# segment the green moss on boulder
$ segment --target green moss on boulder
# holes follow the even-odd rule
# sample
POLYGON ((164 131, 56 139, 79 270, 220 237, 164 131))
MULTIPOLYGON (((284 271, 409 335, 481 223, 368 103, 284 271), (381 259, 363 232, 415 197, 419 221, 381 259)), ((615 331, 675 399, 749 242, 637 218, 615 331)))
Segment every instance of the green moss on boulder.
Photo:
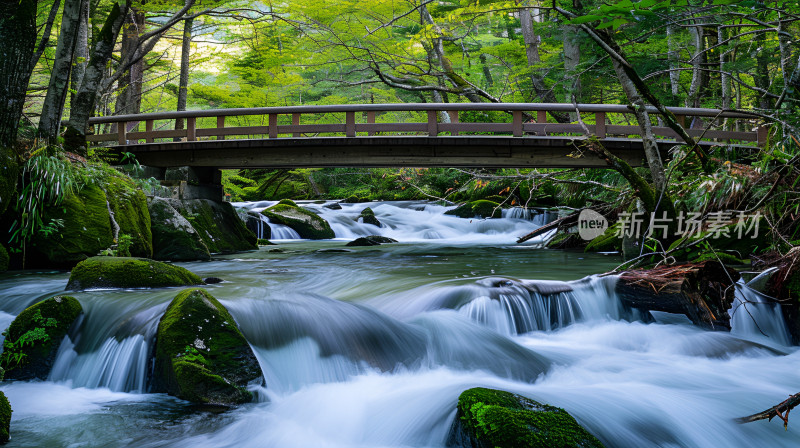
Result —
POLYGON ((14 201, 19 172, 19 166, 17 158, 12 149, 8 148, 0 147, 0 214, 1 216, 14 201))
POLYGON ((145 257, 153 257, 153 247, 151 225, 151 218, 148 209, 147 199, 143 191, 137 187, 130 178, 112 170, 106 178, 104 187, 109 204, 115 219, 120 228, 119 233, 132 236, 132 244, 129 251, 132 256, 145 257))
POLYGON ((181 291, 170 304, 159 323, 156 339, 156 354, 154 376, 156 390, 166 392, 174 396, 194 402, 221 405, 232 405, 250 401, 252 395, 245 389, 249 382, 263 380, 260 368, 253 352, 228 311, 207 291, 195 288, 181 291))
POLYGON ((160 198, 153 198, 148 204, 151 223, 154 252, 152 257, 158 260, 183 261, 198 260, 210 260, 210 251, 198 233, 188 220, 172 207, 167 200, 160 198))
POLYGON ((363 223, 367 224, 371 224, 381 228, 381 223, 375 216, 374 211, 370 207, 366 207, 366 208, 362 210, 359 216, 356 220, 361 219, 363 223))
POLYGON ((392 243, 397 243, 397 240, 390 238, 382 236, 376 235, 369 235, 371 236, 357 238, 356 240, 347 243, 346 246, 375 246, 383 244, 392 243))
POLYGON ((281 199, 277 204, 288 205, 295 207, 299 206, 293 201, 289 199, 281 199))
POLYGON ((211 253, 229 253, 248 250, 254 250, 258 248, 256 243, 257 239, 256 235, 248 229, 231 204, 226 202, 219 202, 203 199, 184 200, 168 199, 169 204, 189 221, 211 253))
POLYGON ((0 272, 4 272, 8 270, 9 264, 9 255, 7 251, 3 245, 0 245, 0 272))
POLYGON ((55 219, 63 223, 63 227, 47 235, 37 234, 32 241, 32 247, 37 253, 36 258, 29 255, 28 259, 34 261, 37 257, 41 258, 38 264, 52 266, 71 266, 110 247, 113 242, 106 193, 96 185, 90 185, 83 188, 80 193, 67 196, 61 206, 47 209, 44 214, 43 222, 47 223, 55 219))
POLYGON ((0 390, 0 444, 4 444, 8 442, 10 438, 10 425, 12 410, 9 402, 7 398, 4 393, 0 390))
POLYGON ((75 298, 68 296, 57 296, 35 304, 22 311, 14 320, 6 331, 6 337, 4 343, 4 350, 0 358, 0 365, 5 371, 6 379, 46 379, 54 361, 60 344, 70 327, 82 312, 81 304, 75 298))
POLYGON ((95 288, 145 288, 198 285, 203 283, 200 277, 182 267, 148 259, 128 257, 92 257, 78 264, 73 268, 66 290, 77 290, 95 288))
POLYGON ((316 214, 304 208, 283 204, 277 204, 262 211, 262 213, 269 218, 271 222, 288 226, 297 232, 301 238, 310 239, 327 239, 334 238, 335 234, 328 222, 316 214))
POLYGON ((622 237, 616 235, 620 228, 621 224, 618 222, 607 228, 603 234, 591 240, 585 247, 585 252, 601 252, 622 251, 622 237))
POLYGON ((473 388, 462 393, 459 398, 456 417, 448 438, 448 445, 453 446, 484 448, 556 448, 584 448, 603 447, 602 443, 577 423, 574 418, 563 409, 540 403, 522 396, 503 391, 483 388, 473 388))
POLYGON ((475 200, 477 201, 468 202, 452 210, 449 210, 444 214, 457 216, 461 218, 473 218, 477 217, 484 218, 499 218, 503 215, 499 203, 486 200, 475 200))

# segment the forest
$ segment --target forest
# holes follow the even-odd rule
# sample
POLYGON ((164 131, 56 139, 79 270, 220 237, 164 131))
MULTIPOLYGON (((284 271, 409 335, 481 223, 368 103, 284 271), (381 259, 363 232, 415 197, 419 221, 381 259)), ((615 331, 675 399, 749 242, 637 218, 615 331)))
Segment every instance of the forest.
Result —
MULTIPOLYGON (((800 0, 288 0, 3 0, 0 6, 0 291, 0 327, 7 325, 0 359, 0 444, 8 440, 9 402, 22 404, 18 441, 62 443, 85 437, 65 421, 63 433, 37 427, 47 416, 20 396, 37 389, 35 378, 57 389, 52 399, 105 403, 96 390, 123 394, 138 405, 109 407, 134 422, 124 432, 176 414, 174 426, 121 441, 99 438, 86 446, 164 446, 201 440, 203 446, 254 446, 251 437, 265 437, 275 446, 543 446, 532 411, 548 415, 546 434, 565 446, 714 446, 694 422, 707 419, 728 446, 792 446, 789 437, 752 421, 779 418, 787 428, 789 411, 799 403, 800 281, 800 0), (259 166, 211 171, 222 200, 191 196, 194 167, 148 168, 124 144, 154 143, 152 137, 126 140, 125 135, 162 132, 161 144, 195 141, 196 126, 252 128, 250 139, 272 138, 274 126, 300 125, 293 117, 256 114, 215 118, 214 111, 278 107, 400 104, 442 105, 434 112, 413 111, 308 113, 302 124, 366 123, 399 124, 514 123, 513 137, 571 137, 565 168, 445 166, 259 166), (437 423, 421 427, 416 412, 381 400, 383 415, 400 415, 397 426, 376 424, 363 383, 388 390, 407 375, 424 389, 397 386, 411 400, 433 399, 425 415, 437 423), (344 393, 356 395, 351 439, 326 431, 344 393), (614 151, 604 129, 625 129, 641 150, 636 163, 614 151), (623 404, 612 408, 582 357, 597 363, 623 404), (109 117, 205 110, 199 117, 113 122, 109 117), (680 388, 660 377, 658 356, 682 368, 680 388), (569 125, 580 134, 522 132, 523 125, 569 125), (306 438, 277 429, 283 417, 299 428, 316 425, 306 438), (227 417, 181 403, 244 410, 227 417), (652 402, 628 395, 628 380, 652 394, 652 402), (624 113, 582 113, 597 104, 624 107, 624 113), (268 436, 248 424, 269 414, 268 436), (643 344, 638 354, 620 353, 631 338, 643 344), (718 397, 736 393, 749 398, 732 406, 718 397), (450 112, 448 104, 498 105, 450 112), (202 320, 220 319, 223 330, 204 330, 202 320), (588 355, 574 347, 591 341, 599 349, 588 355), (194 428, 195 415, 209 417, 207 429, 194 428), (683 340, 677 348, 663 349, 657 340, 683 340), (682 315, 688 321, 676 324, 659 313, 682 315), (738 378, 759 376, 765 378, 745 387, 738 378), (108 297, 132 297, 124 309, 108 297), (154 402, 169 409, 147 416, 154 402), (693 402, 683 413, 675 396, 693 402), (176 294, 170 286, 199 286, 176 294)), ((513 132, 475 131, 447 136, 487 138, 513 132)), ((200 144, 220 137, 205 128, 200 144)), ((103 419, 88 416, 91 428, 103 428, 103 419)))

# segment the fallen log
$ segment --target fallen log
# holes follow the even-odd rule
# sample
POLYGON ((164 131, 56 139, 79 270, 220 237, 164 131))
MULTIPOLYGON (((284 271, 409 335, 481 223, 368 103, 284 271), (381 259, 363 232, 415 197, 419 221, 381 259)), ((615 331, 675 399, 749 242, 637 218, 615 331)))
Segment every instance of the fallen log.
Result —
POLYGON ((727 312, 734 300, 734 284, 740 277, 738 272, 723 265, 716 261, 706 261, 698 263, 658 267, 653 269, 625 271, 620 275, 615 289, 624 306, 645 311, 660 311, 685 315, 695 324, 704 328, 716 330, 730 330, 730 319, 727 312))
POLYGON ((525 242, 535 237, 555 229, 559 229, 571 227, 577 225, 579 216, 581 209, 571 214, 555 220, 521 237, 517 240, 517 244, 525 242))
POLYGON ((789 396, 788 399, 771 408, 749 416, 739 418, 735 420, 739 423, 746 423, 766 419, 769 421, 776 416, 782 420, 784 424, 784 428, 788 428, 788 418, 790 410, 800 404, 800 393, 789 396))

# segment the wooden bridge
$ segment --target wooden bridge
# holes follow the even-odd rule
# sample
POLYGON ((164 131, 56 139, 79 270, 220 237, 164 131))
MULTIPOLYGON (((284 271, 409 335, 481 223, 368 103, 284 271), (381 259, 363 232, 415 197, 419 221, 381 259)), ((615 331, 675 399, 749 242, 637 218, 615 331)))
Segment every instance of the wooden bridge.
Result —
MULTIPOLYGON (((524 168, 607 167, 603 161, 590 155, 581 155, 578 144, 592 134, 612 152, 635 166, 641 166, 644 159, 638 125, 631 110, 626 105, 525 103, 406 103, 305 106, 202 110, 96 117, 89 121, 96 129, 88 140, 97 144, 108 142, 119 151, 133 153, 141 164, 156 167, 194 166, 213 169, 244 168, 366 166, 415 167, 435 166, 458 167, 513 167, 524 168), (571 114, 573 123, 556 123, 551 113, 571 114), (490 117, 499 117, 506 122, 491 122, 490 117)), ((766 131, 751 114, 712 109, 670 108, 690 134, 706 146, 729 144, 756 148, 766 141, 766 131)), ((664 157, 668 158, 668 149, 680 143, 674 131, 658 123, 658 112, 652 108, 653 131, 659 138, 664 157)))

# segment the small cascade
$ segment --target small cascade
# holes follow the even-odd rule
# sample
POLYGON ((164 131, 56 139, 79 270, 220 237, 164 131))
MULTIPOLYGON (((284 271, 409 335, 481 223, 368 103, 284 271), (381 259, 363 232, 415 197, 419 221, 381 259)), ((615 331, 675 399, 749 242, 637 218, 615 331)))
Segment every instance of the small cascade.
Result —
POLYGON ((262 215, 262 220, 271 230, 271 239, 274 240, 301 239, 300 235, 296 231, 289 227, 284 225, 271 222, 268 217, 262 215))
POLYGON ((530 221, 539 226, 547 224, 557 217, 557 213, 553 213, 547 210, 531 208, 517 207, 512 207, 502 210, 502 218, 509 219, 518 219, 530 221))
MULTIPOLYGON (((731 333, 743 339, 751 340, 768 344, 778 344, 784 346, 791 346, 791 340, 780 305, 739 280, 735 286, 735 300, 729 312, 731 319, 731 333)), ((750 282, 758 280, 758 277, 750 282)))

